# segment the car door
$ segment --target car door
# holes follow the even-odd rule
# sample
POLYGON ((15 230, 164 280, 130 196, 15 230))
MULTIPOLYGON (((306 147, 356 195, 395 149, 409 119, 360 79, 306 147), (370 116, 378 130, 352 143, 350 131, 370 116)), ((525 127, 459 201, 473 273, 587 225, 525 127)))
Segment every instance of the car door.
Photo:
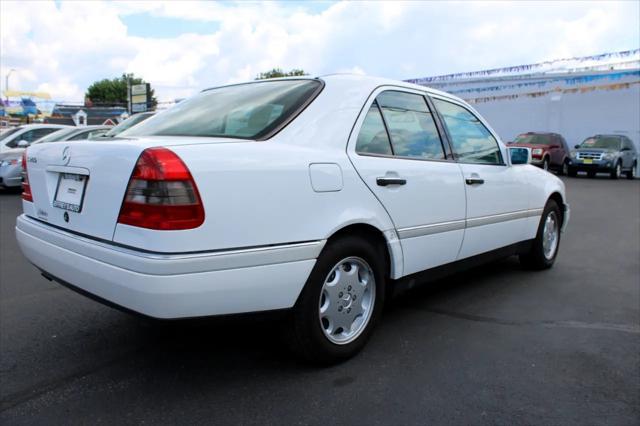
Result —
POLYGON ((526 239, 527 230, 528 206, 527 175, 508 165, 505 159, 506 152, 499 143, 498 139, 478 117, 474 112, 464 105, 453 100, 433 96, 433 102, 442 120, 455 157, 461 168, 465 183, 467 206, 464 239, 459 257, 460 259, 497 249, 526 239))
POLYGON ((621 138, 622 156, 623 162, 622 167, 629 170, 632 166, 634 161, 634 154, 632 142, 627 138, 623 136, 621 138))
POLYGON ((361 178, 386 209, 392 219, 402 247, 404 262, 404 275, 454 261, 457 257, 463 239, 465 219, 465 191, 460 167, 456 164, 441 137, 442 130, 438 125, 423 93, 418 92, 378 89, 369 100, 357 122, 351 137, 348 148, 349 157, 361 178))

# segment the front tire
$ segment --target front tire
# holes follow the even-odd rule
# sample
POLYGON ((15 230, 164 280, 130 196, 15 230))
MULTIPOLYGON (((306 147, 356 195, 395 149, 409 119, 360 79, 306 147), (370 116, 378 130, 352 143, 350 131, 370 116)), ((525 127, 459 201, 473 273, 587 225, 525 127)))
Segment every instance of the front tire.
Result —
POLYGON ((560 209, 556 201, 550 199, 545 206, 538 229, 536 236, 529 251, 520 255, 520 262, 527 268, 539 270, 547 269, 553 266, 559 249, 560 241, 560 232, 562 217, 560 209))
POLYGON ((620 178, 621 174, 622 174, 621 167, 621 163, 618 161, 615 166, 613 170, 610 173, 610 178, 615 180, 620 178))
POLYGON ((568 172, 568 176, 571 177, 576 177, 577 175, 577 170, 573 168, 569 167, 568 172))
POLYGON ((542 166, 543 170, 548 171, 549 171, 550 167, 550 162, 549 157, 545 157, 543 161, 543 165, 542 166))
POLYGON ((329 242, 318 259, 292 312, 291 347, 304 358, 314 363, 328 365, 345 360, 355 355, 364 347, 380 317, 385 298, 386 270, 384 248, 360 237, 348 236, 329 242))
POLYGON ((568 163, 565 159, 565 161, 563 161, 562 165, 559 171, 559 175, 563 176, 570 175, 570 168, 568 163))

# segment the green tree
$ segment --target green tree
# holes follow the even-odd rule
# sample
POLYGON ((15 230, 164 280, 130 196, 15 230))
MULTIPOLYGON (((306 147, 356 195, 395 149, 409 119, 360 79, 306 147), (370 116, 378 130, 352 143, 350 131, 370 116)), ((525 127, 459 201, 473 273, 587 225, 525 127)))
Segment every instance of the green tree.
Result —
POLYGON ((283 77, 298 76, 302 76, 309 75, 304 70, 300 69, 293 69, 285 73, 281 68, 274 68, 266 72, 262 72, 254 79, 259 80, 277 78, 283 77))
MULTIPOLYGON (((132 74, 122 74, 120 78, 104 79, 95 82, 89 86, 84 97, 94 105, 113 106, 126 106, 128 99, 127 92, 128 80, 131 85, 142 84, 146 83, 142 78, 136 77, 132 74)), ((157 101, 154 95, 154 90, 151 89, 151 107, 156 107, 157 101)))

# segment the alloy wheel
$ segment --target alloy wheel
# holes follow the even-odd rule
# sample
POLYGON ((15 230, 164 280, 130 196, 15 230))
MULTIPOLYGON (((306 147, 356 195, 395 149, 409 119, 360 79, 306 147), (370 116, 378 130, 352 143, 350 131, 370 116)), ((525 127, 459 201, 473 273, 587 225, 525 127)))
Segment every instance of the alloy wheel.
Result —
POLYGON ((559 227, 558 218, 555 212, 551 211, 546 218, 545 223, 543 230, 542 238, 543 252, 546 259, 549 260, 553 259, 557 250, 559 239, 559 227))
POLYGON ((348 257, 338 262, 327 276, 321 290, 319 305, 319 319, 321 328, 326 338, 332 343, 342 345, 352 342, 364 331, 372 315, 374 309, 376 290, 375 276, 371 268, 364 259, 357 257, 348 257))

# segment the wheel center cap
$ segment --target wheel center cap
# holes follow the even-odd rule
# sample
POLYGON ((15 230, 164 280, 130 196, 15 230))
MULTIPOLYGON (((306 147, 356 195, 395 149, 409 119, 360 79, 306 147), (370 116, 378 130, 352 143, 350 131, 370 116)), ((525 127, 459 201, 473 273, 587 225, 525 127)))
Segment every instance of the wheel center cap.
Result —
POLYGON ((342 299, 342 303, 345 308, 349 308, 351 305, 352 299, 350 294, 349 293, 345 293, 342 299))

